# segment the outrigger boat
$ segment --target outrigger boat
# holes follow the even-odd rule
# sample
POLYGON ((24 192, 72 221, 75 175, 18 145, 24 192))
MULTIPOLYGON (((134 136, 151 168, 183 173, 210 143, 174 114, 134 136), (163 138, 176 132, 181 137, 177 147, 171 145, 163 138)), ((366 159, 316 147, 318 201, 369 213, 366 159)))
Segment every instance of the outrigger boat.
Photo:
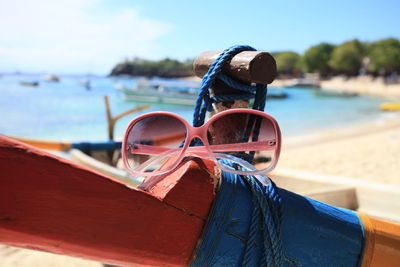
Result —
MULTIPOLYGON (((9 245, 80 257, 123 266, 143 265, 150 266, 184 266, 198 259, 220 260, 212 266, 239 264, 242 253, 247 224, 235 226, 239 218, 235 210, 243 212, 248 209, 252 199, 240 197, 243 192, 241 187, 230 193, 239 198, 233 202, 225 202, 217 198, 219 175, 213 163, 205 160, 192 160, 185 163, 172 174, 155 184, 144 184, 134 188, 110 177, 5 137, 0 137, 0 168, 2 172, 0 179, 0 242, 9 245), (214 205, 228 205, 226 219, 220 222, 220 229, 208 229, 219 222, 207 223, 213 214, 214 205), (209 234, 214 235, 214 244, 207 245, 213 252, 203 249, 200 244, 210 240, 209 234)), ((400 226, 334 207, 279 189, 283 204, 283 215, 281 227, 284 253, 288 261, 301 263, 308 266, 323 265, 339 265, 354 266, 366 261, 365 266, 396 266, 400 259, 400 226)))
POLYGON ((60 82, 60 78, 56 75, 52 74, 44 74, 43 76, 43 80, 49 82, 60 82))
POLYGON ((333 90, 322 89, 318 89, 314 91, 314 94, 319 97, 356 97, 360 95, 357 93, 349 92, 345 91, 333 90))
POLYGON ((39 82, 35 81, 22 81, 21 80, 20 85, 24 86, 28 86, 35 87, 39 86, 39 82))
MULTIPOLYGON (((148 180, 133 188, 126 184, 67 160, 6 137, 0 137, 0 204, 0 242, 9 245, 80 257, 123 266, 275 266, 360 266, 396 266, 400 260, 400 226, 348 210, 334 207, 277 187, 273 183, 266 186, 263 198, 255 199, 245 180, 236 180, 222 175, 213 161, 190 157, 170 174, 148 180)), ((261 52, 242 52, 242 58, 261 59, 266 56, 272 64, 269 54, 261 52)))
POLYGON ((154 103, 176 104, 181 105, 189 105, 193 106, 195 102, 197 94, 198 89, 200 86, 200 82, 188 81, 181 81, 155 80, 139 79, 135 88, 128 87, 119 84, 116 88, 122 91, 124 95, 125 99, 135 101, 154 103))

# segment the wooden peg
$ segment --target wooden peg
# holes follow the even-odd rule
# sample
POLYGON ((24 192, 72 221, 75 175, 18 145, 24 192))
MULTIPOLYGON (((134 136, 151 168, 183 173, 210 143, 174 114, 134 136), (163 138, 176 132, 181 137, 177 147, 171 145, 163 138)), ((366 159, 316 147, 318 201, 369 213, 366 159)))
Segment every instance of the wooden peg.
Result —
MULTIPOLYGON (((272 55, 267 52, 261 51, 244 51, 236 55, 224 66, 222 71, 226 74, 240 82, 248 85, 252 83, 269 84, 274 80, 277 74, 276 62, 272 55)), ((219 55, 221 51, 210 51, 200 54, 195 60, 193 66, 195 74, 199 77, 203 77, 211 65, 219 55)), ((234 101, 230 101, 220 102, 214 105, 211 116, 225 110, 235 108, 249 108, 249 101, 245 100, 236 100, 234 101)), ((240 94, 247 94, 245 92, 238 90, 229 86, 217 79, 213 87, 213 95, 240 94)))
MULTIPOLYGON (((277 75, 277 69, 275 60, 269 52, 259 51, 246 51, 236 54, 224 67, 222 71, 231 76, 244 83, 252 83, 269 84, 273 82, 277 75)), ((219 55, 221 51, 209 51, 201 54, 196 58, 193 65, 196 76, 203 77, 211 65, 219 55)))

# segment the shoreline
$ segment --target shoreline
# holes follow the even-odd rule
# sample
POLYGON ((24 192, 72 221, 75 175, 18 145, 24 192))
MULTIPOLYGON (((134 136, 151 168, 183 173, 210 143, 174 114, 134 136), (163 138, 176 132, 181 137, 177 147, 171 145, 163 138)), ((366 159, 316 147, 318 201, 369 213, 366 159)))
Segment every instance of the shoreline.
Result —
MULTIPOLYGON (((372 96, 384 99, 397 101, 400 100, 400 82, 385 83, 384 78, 380 77, 375 78, 368 75, 353 77, 335 76, 326 80, 317 80, 319 79, 309 80, 306 83, 319 85, 320 89, 325 91, 342 94, 356 94, 366 96, 372 96)), ((268 87, 295 87, 299 80, 297 79, 277 79, 268 87)), ((304 88, 319 88, 317 87, 312 87, 305 85, 304 88)), ((302 82, 302 80, 307 81, 307 79, 300 79, 302 82)))
POLYGON ((366 76, 360 76, 348 78, 341 76, 337 76, 325 81, 321 81, 320 84, 322 90, 344 93, 356 93, 362 95, 368 95, 375 96, 383 98, 390 100, 400 100, 400 83, 385 83, 384 78, 380 77, 374 78, 371 76, 364 75, 366 76))

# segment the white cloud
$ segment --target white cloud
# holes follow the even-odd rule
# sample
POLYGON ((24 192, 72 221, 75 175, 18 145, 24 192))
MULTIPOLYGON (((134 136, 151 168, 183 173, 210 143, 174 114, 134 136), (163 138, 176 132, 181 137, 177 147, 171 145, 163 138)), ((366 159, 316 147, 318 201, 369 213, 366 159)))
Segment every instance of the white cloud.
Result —
POLYGON ((68 72, 72 73, 87 72, 107 73, 113 65, 126 57, 138 56, 153 58, 160 54, 160 46, 156 44, 159 38, 170 31, 172 26, 170 24, 141 16, 137 9, 131 7, 118 11, 107 10, 102 1, 94 0, 0 0, 0 70, 18 70, 60 72, 68 72))

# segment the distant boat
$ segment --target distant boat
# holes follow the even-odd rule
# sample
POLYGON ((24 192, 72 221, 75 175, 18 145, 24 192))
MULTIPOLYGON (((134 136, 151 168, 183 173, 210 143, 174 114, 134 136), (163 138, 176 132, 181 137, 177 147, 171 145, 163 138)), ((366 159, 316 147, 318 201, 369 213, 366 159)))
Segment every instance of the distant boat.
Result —
POLYGON ((267 99, 284 99, 288 97, 289 96, 285 91, 283 87, 276 88, 272 87, 273 88, 268 88, 267 97, 267 99))
POLYGON ((382 103, 379 107, 381 110, 386 111, 400 111, 400 102, 384 102, 386 103, 382 103))
POLYGON ((83 79, 79 81, 79 84, 84 87, 87 89, 85 90, 90 90, 91 88, 91 83, 89 79, 83 79))
POLYGON ((341 91, 335 90, 317 90, 313 93, 317 96, 320 97, 354 97, 359 96, 359 94, 354 92, 341 91))
POLYGON ((37 87, 39 84, 39 82, 37 81, 22 81, 21 80, 20 85, 25 86, 37 87))
POLYGON ((159 81, 155 81, 144 79, 137 81, 137 86, 133 88, 124 86, 125 85, 119 84, 115 85, 115 88, 122 91, 124 95, 127 100, 140 101, 154 103, 178 104, 181 105, 194 105, 196 100, 198 90, 200 87, 200 82, 182 81, 167 81, 163 80, 159 81))
POLYGON ((320 84, 319 79, 303 78, 299 79, 294 79, 290 85, 287 86, 290 87, 298 87, 313 88, 317 87, 318 89, 320 86, 320 84))
MULTIPOLYGON (((127 87, 122 84, 115 84, 114 87, 123 92, 125 97, 127 100, 140 101, 154 103, 161 103, 185 105, 194 105, 197 97, 200 86, 200 82, 190 81, 152 81, 144 79, 137 81, 137 86, 134 88, 127 87)), ((276 89, 272 87, 272 91, 269 87, 268 95, 268 99, 283 99, 288 97, 288 95, 283 88, 276 89)))
POLYGON ((46 74, 43 76, 43 80, 49 82, 59 82, 60 80, 61 79, 57 76, 53 74, 46 74))

